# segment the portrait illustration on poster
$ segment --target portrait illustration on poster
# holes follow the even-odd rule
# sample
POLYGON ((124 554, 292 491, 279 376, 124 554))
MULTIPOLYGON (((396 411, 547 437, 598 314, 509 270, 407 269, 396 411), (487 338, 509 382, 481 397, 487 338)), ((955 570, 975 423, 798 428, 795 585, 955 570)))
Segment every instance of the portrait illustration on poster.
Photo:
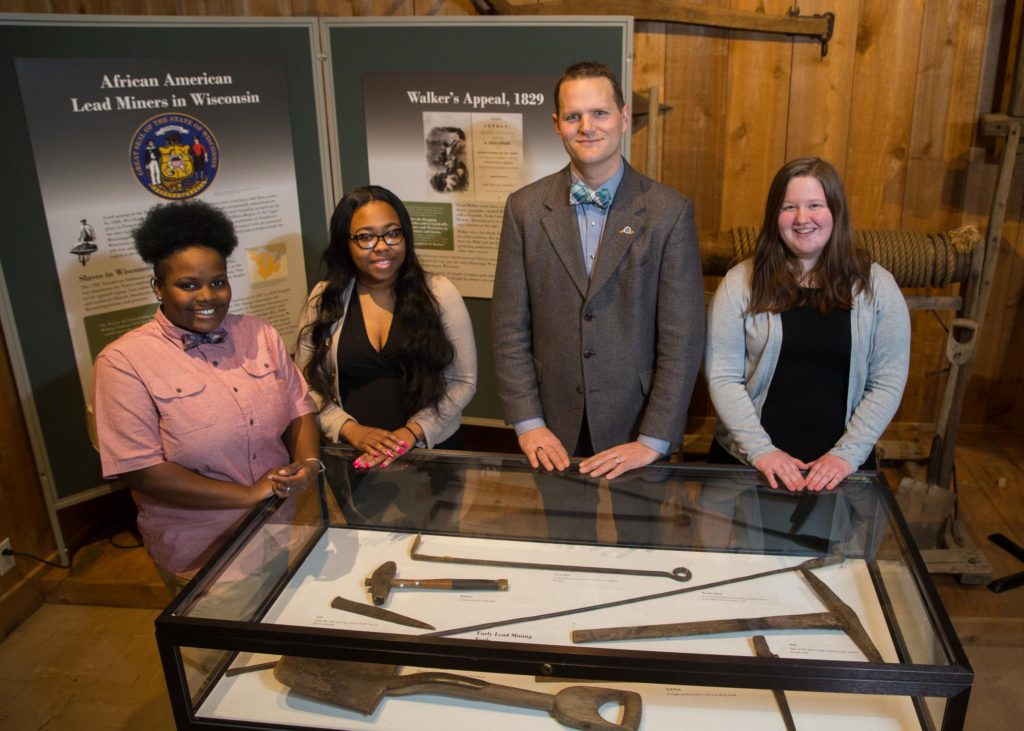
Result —
POLYGON ((465 129, 455 126, 431 126, 426 135, 425 141, 431 186, 436 193, 465 192, 469 187, 469 170, 467 164, 467 141, 465 129))

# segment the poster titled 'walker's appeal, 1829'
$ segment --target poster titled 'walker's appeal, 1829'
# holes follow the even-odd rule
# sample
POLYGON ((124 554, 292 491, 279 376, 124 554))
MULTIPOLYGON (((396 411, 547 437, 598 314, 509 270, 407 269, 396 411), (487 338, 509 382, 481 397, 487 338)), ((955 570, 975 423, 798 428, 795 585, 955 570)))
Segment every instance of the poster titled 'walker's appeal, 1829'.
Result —
POLYGON ((446 274, 466 297, 491 297, 504 204, 508 195, 527 183, 565 166, 569 162, 552 125, 553 102, 552 95, 558 76, 480 74, 400 73, 367 73, 363 77, 370 182, 392 189, 407 204, 415 231, 417 252, 428 269, 446 274))
POLYGON ((83 392, 89 402, 93 359, 107 343, 151 318, 156 306, 150 285, 151 269, 136 255, 130 233, 152 205, 198 197, 224 210, 235 224, 240 244, 227 265, 233 291, 232 312, 255 314, 271 322, 289 344, 295 341, 297 316, 307 294, 283 60, 269 57, 256 59, 20 58, 16 65, 60 285, 83 392))

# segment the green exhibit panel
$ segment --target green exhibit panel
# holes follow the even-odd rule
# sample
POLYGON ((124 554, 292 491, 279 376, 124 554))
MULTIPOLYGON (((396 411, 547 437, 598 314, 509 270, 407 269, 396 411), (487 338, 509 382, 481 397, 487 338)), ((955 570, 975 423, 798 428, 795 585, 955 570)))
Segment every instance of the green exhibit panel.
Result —
MULTIPOLYGON (((0 17, 0 90, 6 103, 0 126, 7 153, 8 172, 0 181, 5 207, 5 236, 0 239, 0 313, 37 459, 51 508, 60 508, 106 490, 97 456, 87 434, 85 377, 98 350, 123 331, 150 318, 154 307, 146 273, 130 252, 130 226, 147 207, 191 194, 189 190, 175 191, 166 179, 162 198, 145 189, 147 171, 138 169, 137 139, 156 125, 180 132, 182 145, 205 137, 204 170, 191 170, 195 186, 204 186, 203 199, 218 206, 230 201, 236 228, 254 229, 273 204, 261 191, 287 188, 288 211, 279 213, 294 240, 291 272, 306 271, 292 283, 304 295, 315 276, 326 233, 326 210, 330 197, 324 142, 326 134, 315 19, 129 18, 110 16, 5 15, 0 17), (54 222, 80 220, 73 277, 76 298, 94 306, 103 298, 125 298, 122 310, 76 309, 58 263, 75 242, 74 236, 55 241, 54 222), (265 141, 255 137, 262 115, 262 76, 271 90, 279 134, 265 141), (264 145, 284 150, 285 166, 263 165, 264 145), (251 193, 231 179, 254 179, 251 193), (105 211, 101 217, 79 213, 90 206, 105 211), (49 170, 39 166, 42 157, 58 161, 49 170), (76 348, 75 329, 89 345, 76 348), (95 273, 102 256, 110 270, 95 273), (213 120, 208 131, 197 120, 213 120), (102 251, 89 262, 98 242, 102 251)), ((272 258, 266 271, 245 271, 259 264, 251 253, 229 276, 273 278, 272 258)), ((270 286, 254 287, 245 310, 259 315, 260 296, 270 286)))
POLYGON ((463 417, 484 424, 504 421, 494 374, 490 333, 490 290, 504 198, 509 192, 569 163, 552 124, 554 86, 564 69, 579 61, 597 61, 617 72, 629 100, 632 23, 631 17, 355 18, 324 21, 324 44, 328 57, 329 115, 339 163, 334 183, 339 191, 373 183, 392 189, 411 209, 418 250, 426 268, 449 276, 461 290, 473 322, 479 365, 478 389, 463 417), (458 190, 460 168, 437 162, 452 145, 471 147, 466 156, 470 190, 458 190), (442 189, 444 173, 449 173, 448 189, 442 189))

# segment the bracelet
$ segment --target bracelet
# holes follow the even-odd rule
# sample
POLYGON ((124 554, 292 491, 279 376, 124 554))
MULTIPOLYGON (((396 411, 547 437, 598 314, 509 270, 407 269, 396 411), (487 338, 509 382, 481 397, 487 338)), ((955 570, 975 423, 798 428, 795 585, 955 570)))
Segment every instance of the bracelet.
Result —
POLYGON ((317 462, 319 466, 319 473, 322 474, 326 472, 326 467, 324 463, 318 458, 307 458, 302 461, 307 462, 311 462, 309 461, 317 462))
POLYGON ((406 430, 413 438, 412 445, 414 446, 420 441, 415 432, 411 428, 407 426, 400 427, 406 430))

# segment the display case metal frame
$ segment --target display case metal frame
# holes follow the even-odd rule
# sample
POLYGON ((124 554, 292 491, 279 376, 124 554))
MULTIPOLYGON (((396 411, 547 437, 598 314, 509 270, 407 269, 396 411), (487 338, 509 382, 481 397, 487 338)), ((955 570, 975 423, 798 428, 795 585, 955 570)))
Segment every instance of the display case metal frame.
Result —
MULTIPOLYGON (((295 501, 274 498, 254 510, 233 536, 156 620, 156 636, 175 719, 179 728, 286 728, 280 725, 202 718, 195 715, 204 693, 191 694, 180 650, 184 647, 227 651, 229 658, 211 673, 216 680, 236 653, 243 651, 461 670, 619 682, 907 696, 913 698, 922 729, 962 730, 974 675, 882 473, 858 472, 848 479, 868 488, 883 512, 878 518, 890 527, 946 664, 912 664, 902 628, 888 601, 886 586, 872 559, 868 564, 900 662, 886 663, 767 658, 503 642, 388 634, 260 623, 261 618, 332 522, 327 500, 330 489, 322 480, 316 493, 307 493, 305 536, 293 551, 287 569, 261 589, 247 621, 191 616, 190 611, 216 581, 220 572, 268 522, 295 501), (946 698, 938 725, 925 707, 924 698, 946 698)), ((758 473, 750 469, 707 466, 659 465, 657 471, 686 480, 760 480, 758 473)), ((525 461, 517 456, 476 453, 447 453, 422 450, 405 457, 408 461, 441 460, 470 467, 498 462, 529 471, 525 461)), ((324 460, 351 461, 353 454, 342 448, 325 448, 324 460)))

